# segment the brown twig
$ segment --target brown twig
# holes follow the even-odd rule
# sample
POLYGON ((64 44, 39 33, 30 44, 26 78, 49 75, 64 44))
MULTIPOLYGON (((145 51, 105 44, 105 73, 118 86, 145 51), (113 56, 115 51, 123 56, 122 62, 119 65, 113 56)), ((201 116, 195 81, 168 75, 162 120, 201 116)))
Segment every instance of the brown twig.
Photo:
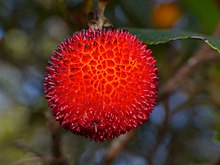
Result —
POLYGON ((123 149, 128 143, 132 138, 134 134, 134 130, 131 130, 131 131, 125 134, 120 136, 117 140, 114 140, 111 144, 111 145, 108 150, 106 155, 105 156, 103 160, 104 160, 104 165, 110 165, 113 161, 123 149))
POLYGON ((220 165, 220 157, 215 163, 214 165, 220 165))
POLYGON ((44 165, 48 164, 46 163, 45 162, 42 158, 38 157, 32 157, 34 158, 29 158, 20 160, 12 164, 13 165, 31 165, 42 164, 46 164, 44 165))
POLYGON ((51 148, 52 156, 51 163, 49 164, 54 165, 67 165, 67 163, 66 159, 63 155, 61 151, 61 129, 59 125, 51 115, 48 115, 48 121, 49 127, 51 134, 51 141, 52 139, 51 148))
POLYGON ((30 146, 26 145, 24 140, 22 139, 20 139, 16 141, 16 147, 17 147, 22 150, 26 152, 29 152, 35 154, 37 157, 41 157, 44 156, 40 153, 36 151, 32 148, 30 146))
POLYGON ((47 159, 49 158, 40 153, 36 151, 31 147, 25 144, 25 141, 22 139, 20 139, 16 141, 16 147, 17 147, 25 152, 27 152, 31 153, 35 155, 36 156, 31 158, 25 159, 23 159, 15 162, 13 165, 20 165, 37 164, 39 163, 44 164, 48 164, 49 159, 47 159))
MULTIPOLYGON (((192 57, 188 59, 188 60, 176 73, 173 77, 169 79, 167 83, 165 84, 161 90, 159 98, 159 101, 162 100, 168 96, 185 82, 187 79, 195 70, 197 68, 203 64, 212 60, 219 59, 220 57, 220 55, 214 50, 205 44, 202 44, 192 57)), ((219 37, 220 35, 220 22, 213 35, 216 37, 219 37)))

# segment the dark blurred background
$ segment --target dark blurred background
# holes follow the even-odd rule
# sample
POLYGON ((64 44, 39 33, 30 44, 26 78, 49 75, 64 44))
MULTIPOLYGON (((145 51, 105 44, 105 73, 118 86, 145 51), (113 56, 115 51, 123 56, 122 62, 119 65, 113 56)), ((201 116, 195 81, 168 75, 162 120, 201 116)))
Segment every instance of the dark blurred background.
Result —
MULTIPOLYGON (((97 0, 0 0, 0 165, 43 165, 42 157, 51 156, 51 138, 46 115, 49 111, 43 92, 44 73, 46 69, 47 62, 57 45, 73 32, 87 27, 87 23, 90 17, 89 13, 97 6, 97 0)), ((186 83, 175 91, 168 99, 168 106, 159 103, 146 123, 138 128, 134 137, 112 163, 116 165, 216 165, 220 158, 220 143, 215 136, 220 128, 220 62, 216 60, 205 64, 199 68, 187 79, 186 83)), ((106 9, 106 17, 111 21, 115 28, 131 27, 142 28, 173 29, 191 31, 204 34, 211 35, 216 27, 220 19, 220 0, 215 0, 111 0, 106 9)), ((149 46, 153 51, 158 63, 160 82, 160 88, 194 53, 202 43, 202 41, 186 40, 184 41, 177 41, 155 46, 149 46)), ((69 164, 90 165, 102 164, 102 159, 112 141, 101 143, 96 143, 84 138, 62 130, 62 152, 67 158, 69 164)))

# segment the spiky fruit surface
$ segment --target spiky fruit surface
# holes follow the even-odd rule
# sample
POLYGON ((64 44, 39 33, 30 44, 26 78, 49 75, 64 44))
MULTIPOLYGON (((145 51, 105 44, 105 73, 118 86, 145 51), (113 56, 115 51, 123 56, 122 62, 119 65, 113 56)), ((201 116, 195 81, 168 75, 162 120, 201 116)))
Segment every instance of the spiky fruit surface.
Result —
POLYGON ((151 50, 145 48, 147 47, 130 33, 118 30, 97 30, 93 31, 89 29, 80 31, 75 33, 60 44, 52 56, 47 69, 44 86, 47 100, 49 99, 48 104, 56 118, 64 128, 73 132, 73 133, 87 137, 96 141, 102 141, 116 137, 136 127, 140 124, 147 120, 156 103, 158 78, 155 58, 151 54, 151 50))

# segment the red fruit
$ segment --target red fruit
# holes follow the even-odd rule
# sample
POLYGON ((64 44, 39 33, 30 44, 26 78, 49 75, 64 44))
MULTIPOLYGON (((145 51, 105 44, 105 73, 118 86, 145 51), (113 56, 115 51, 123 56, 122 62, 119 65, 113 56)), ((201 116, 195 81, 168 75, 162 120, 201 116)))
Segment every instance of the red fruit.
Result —
POLYGON ((48 104, 56 118, 63 127, 79 135, 87 137, 96 141, 102 141, 116 137, 136 127, 140 124, 147 120, 156 103, 158 78, 155 58, 151 54, 151 50, 147 49, 145 45, 134 36, 128 32, 117 30, 97 30, 93 31, 89 29, 80 31, 75 33, 60 44, 52 56, 47 69, 44 86, 47 100, 49 99, 48 104))

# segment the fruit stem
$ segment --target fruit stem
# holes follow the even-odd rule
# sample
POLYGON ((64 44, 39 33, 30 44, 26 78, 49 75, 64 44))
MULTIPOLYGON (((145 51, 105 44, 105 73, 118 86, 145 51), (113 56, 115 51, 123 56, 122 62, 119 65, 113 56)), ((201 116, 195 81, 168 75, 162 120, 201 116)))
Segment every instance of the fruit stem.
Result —
POLYGON ((94 122, 95 133, 97 133, 98 129, 97 131, 97 124, 98 123, 94 122))
POLYGON ((104 16, 104 12, 107 5, 109 1, 110 0, 99 0, 97 7, 97 8, 94 13, 94 19, 89 21, 88 26, 93 30, 98 29, 102 29, 104 27, 108 27, 112 26, 112 25, 108 19, 104 16))

